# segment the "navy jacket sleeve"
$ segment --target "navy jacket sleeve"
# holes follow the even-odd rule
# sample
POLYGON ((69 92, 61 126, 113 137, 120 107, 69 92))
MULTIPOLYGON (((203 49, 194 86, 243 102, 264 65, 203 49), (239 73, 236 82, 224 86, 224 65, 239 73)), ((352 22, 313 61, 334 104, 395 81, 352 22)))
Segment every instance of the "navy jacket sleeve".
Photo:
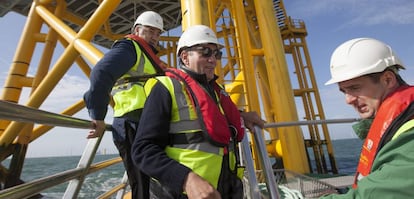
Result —
POLYGON ((165 152, 165 148, 169 143, 169 136, 168 136, 171 114, 171 109, 172 99, 169 92, 162 83, 158 82, 154 86, 145 104, 141 118, 140 123, 135 141, 132 147, 132 157, 135 164, 139 166, 144 173, 156 179, 176 193, 181 193, 183 190, 183 184, 188 174, 191 170, 187 167, 168 157, 165 152))
POLYGON ((114 44, 111 50, 107 52, 104 56, 93 68, 90 75, 90 86, 88 91, 84 95, 84 100, 90 116, 92 119, 101 120, 105 118, 107 112, 107 108, 110 100, 110 93, 115 83, 120 77, 131 69, 134 65, 136 61, 137 57, 134 45, 131 40, 120 40, 114 44))

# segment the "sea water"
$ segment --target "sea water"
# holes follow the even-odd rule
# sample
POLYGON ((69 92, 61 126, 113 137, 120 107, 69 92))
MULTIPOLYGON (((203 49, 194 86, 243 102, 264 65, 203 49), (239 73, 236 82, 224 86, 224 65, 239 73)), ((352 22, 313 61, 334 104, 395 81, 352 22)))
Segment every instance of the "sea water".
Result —
MULTIPOLYGON (((80 159, 80 156, 63 156, 61 157, 50 157, 28 158, 25 161, 21 177, 23 181, 28 182, 40 178, 55 174, 70 169, 76 168, 80 159)), ((120 183, 125 172, 123 164, 119 163, 108 167, 100 171, 98 171, 87 176, 84 181, 82 188, 79 193, 78 198, 87 199, 96 198, 120 183)), ((45 199, 53 199, 62 198, 69 182, 66 182, 43 191, 41 194, 43 195, 45 199)), ((95 155, 94 163, 118 157, 115 153, 108 155, 95 155)))
MULTIPOLYGON (((70 169, 76 168, 80 158, 80 156, 65 156, 63 157, 53 157, 31 158, 26 158, 22 174, 22 179, 27 182, 43 177, 61 172, 70 169)), ((120 183, 125 171, 122 163, 108 167, 101 171, 99 171, 87 176, 84 182, 78 197, 83 199, 96 198, 120 183)), ((344 139, 340 140, 333 140, 332 142, 336 163, 340 174, 351 175, 354 173, 358 162, 362 142, 358 139, 344 139)), ((49 189, 42 192, 43 197, 53 199, 62 197, 68 184, 67 182, 49 189)), ((98 162, 116 157, 119 155, 111 154, 113 155, 96 155, 94 162, 98 162)))

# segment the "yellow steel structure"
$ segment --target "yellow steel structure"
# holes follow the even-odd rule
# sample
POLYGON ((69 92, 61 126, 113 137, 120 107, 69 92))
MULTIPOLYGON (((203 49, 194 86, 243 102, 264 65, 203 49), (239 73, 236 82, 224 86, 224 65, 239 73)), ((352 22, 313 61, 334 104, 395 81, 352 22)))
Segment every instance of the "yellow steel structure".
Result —
MULTIPOLYGON (((91 69, 104 54, 95 44, 109 47, 110 43, 128 33, 129 28, 140 12, 151 9, 160 12, 165 21, 168 32, 162 38, 160 44, 160 56, 169 65, 175 68, 177 61, 175 54, 178 37, 186 27, 196 24, 206 24, 216 31, 221 42, 225 45, 224 56, 216 71, 220 77, 219 81, 225 85, 233 100, 242 110, 259 112, 267 122, 299 121, 297 108, 303 108, 306 115, 303 119, 308 120, 325 119, 310 60, 305 38, 307 33, 303 22, 291 20, 287 15, 282 1, 260 0, 208 0, 132 1, 110 0, 87 1, 75 0, 34 0, 30 6, 30 10, 26 11, 27 20, 5 83, 1 99, 35 108, 39 108, 62 78, 70 67, 79 67, 88 78, 91 69), (33 54, 39 50, 38 44, 44 44, 38 64, 32 62, 33 54), (30 96, 26 102, 20 102, 22 88, 30 88, 30 96), (292 55, 295 71, 288 70, 287 55, 292 55), (297 76, 298 88, 293 88, 290 76, 293 71, 297 76), (55 55, 55 45, 61 45, 64 49, 63 53, 55 55), (127 19, 128 23, 116 23, 116 17, 127 19), (32 77, 28 75, 29 66, 36 72, 32 77), (52 63, 52 56, 58 56, 57 62, 52 63), (299 98, 303 107, 297 105, 296 99, 299 98), (87 6, 93 3, 94 7, 87 6)), ((282 163, 283 168, 306 174, 315 172, 310 160, 316 160, 316 173, 337 172, 329 135, 326 125, 315 125, 308 125, 309 139, 305 139, 301 127, 282 127, 263 131, 267 138, 269 156, 282 163), (326 164, 325 153, 327 153, 331 164, 326 164), (311 156, 307 148, 311 150, 311 156)), ((8 185, 18 184, 27 148, 30 143, 49 131, 52 127, 40 125, 35 128, 33 124, 0 120, 0 161, 12 156, 12 162, 9 169, 0 169, 8 185)), ((68 104, 61 114, 72 115, 85 108, 80 98, 76 104, 68 104)))

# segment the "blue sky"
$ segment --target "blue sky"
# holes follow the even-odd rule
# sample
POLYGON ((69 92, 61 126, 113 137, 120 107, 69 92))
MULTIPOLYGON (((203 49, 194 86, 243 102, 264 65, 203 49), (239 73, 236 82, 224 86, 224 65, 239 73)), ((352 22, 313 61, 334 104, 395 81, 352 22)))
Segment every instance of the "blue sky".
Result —
MULTIPOLYGON (((294 1, 288 0, 284 1, 288 15, 295 19, 304 19, 308 33, 306 40, 309 50, 323 104, 324 111, 327 119, 350 118, 357 118, 352 108, 346 105, 342 95, 338 90, 336 85, 327 86, 323 85, 329 78, 329 67, 330 55, 337 46, 347 40, 358 37, 372 37, 384 41, 394 48, 407 69, 401 73, 404 79, 413 85, 414 79, 412 74, 414 69, 414 36, 414 1, 407 0, 296 0, 294 1)), ((57 128, 29 145, 28 156, 80 155, 85 147, 87 130, 57 128)), ((0 52, 0 89, 2 90, 19 38, 25 22, 25 17, 15 13, 9 13, 0 19, 0 27, 2 27, 0 42, 4 48, 0 52)), ((62 104, 67 105, 79 100, 89 85, 87 78, 77 69, 73 67, 58 84, 59 89, 50 96, 40 109, 56 112, 61 112, 62 104)), ((332 139, 354 138, 350 124, 328 125, 332 139)), ((111 135, 108 131, 104 138, 100 149, 112 153, 117 152, 112 142, 111 135)), ((74 116, 81 118, 89 119, 85 111, 74 116)), ((109 124, 111 120, 110 113, 106 120, 109 124)), ((21 99, 23 103, 26 98, 22 95, 21 99)), ((33 70, 28 72, 33 74, 33 70)))

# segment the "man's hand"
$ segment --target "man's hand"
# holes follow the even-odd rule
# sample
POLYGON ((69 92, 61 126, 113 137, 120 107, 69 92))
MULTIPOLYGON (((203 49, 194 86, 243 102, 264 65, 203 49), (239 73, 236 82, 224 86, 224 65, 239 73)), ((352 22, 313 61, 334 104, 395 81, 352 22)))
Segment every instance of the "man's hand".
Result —
POLYGON ((259 115, 254 111, 250 112, 241 112, 240 114, 244 121, 244 125, 251 131, 249 132, 254 132, 254 126, 256 125, 260 127, 260 128, 264 128, 265 121, 261 119, 259 115))
POLYGON ((184 191, 187 193, 188 199, 221 199, 221 195, 220 194, 209 182, 205 180, 195 173, 191 171, 188 175, 186 180, 184 184, 184 191))
POLYGON ((89 131, 89 133, 87 137, 88 139, 93 138, 99 137, 102 136, 106 128, 106 124, 105 121, 101 120, 92 120, 92 127, 93 129, 89 131))

